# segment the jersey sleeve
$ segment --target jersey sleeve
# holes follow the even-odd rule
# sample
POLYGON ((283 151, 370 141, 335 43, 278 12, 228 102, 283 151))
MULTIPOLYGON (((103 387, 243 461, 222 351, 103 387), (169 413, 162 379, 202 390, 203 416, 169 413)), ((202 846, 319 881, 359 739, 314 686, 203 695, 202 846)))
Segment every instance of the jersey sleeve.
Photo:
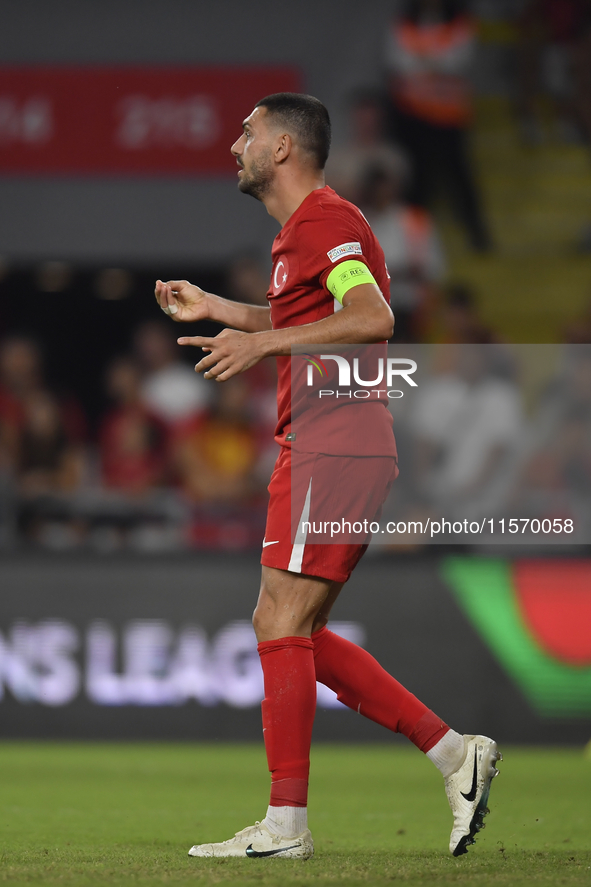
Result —
POLYGON ((298 234, 298 248, 309 276, 316 279, 327 296, 334 298, 342 304, 343 296, 353 287, 363 283, 373 283, 377 285, 371 269, 369 257, 365 253, 365 243, 366 239, 361 222, 362 218, 356 219, 357 209, 350 212, 332 212, 321 209, 318 214, 302 222, 298 234))

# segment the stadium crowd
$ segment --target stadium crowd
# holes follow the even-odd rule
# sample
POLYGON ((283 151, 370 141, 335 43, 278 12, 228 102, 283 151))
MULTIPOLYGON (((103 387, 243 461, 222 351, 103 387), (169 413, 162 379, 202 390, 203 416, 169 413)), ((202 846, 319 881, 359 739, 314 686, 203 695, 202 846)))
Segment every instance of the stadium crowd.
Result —
POLYGON ((173 331, 160 321, 148 321, 136 329, 131 351, 108 362, 103 376, 107 406, 93 429, 81 403, 71 393, 54 388, 47 382, 40 345, 30 338, 9 336, 0 344, 0 459, 2 483, 2 526, 5 545, 14 540, 14 536, 52 548, 70 548, 87 544, 106 551, 124 546, 161 549, 189 544, 193 533, 203 545, 239 547, 249 543, 264 515, 265 476, 274 460, 273 427, 273 375, 270 363, 223 386, 209 385, 186 364, 179 361, 173 331), (225 525, 231 528, 231 537, 224 542, 225 525))
MULTIPOLYGON (((494 248, 466 143, 470 119, 470 67, 478 38, 467 4, 450 0, 414 0, 390 26, 384 52, 384 78, 381 88, 359 88, 348 99, 348 137, 335 145, 327 167, 327 184, 363 209, 384 250, 391 278, 390 298, 396 319, 394 345, 447 344, 447 351, 429 353, 430 375, 413 403, 393 407, 402 468, 391 513, 493 516, 518 506, 533 514, 580 514, 579 526, 589 521, 583 502, 591 490, 591 354, 584 345, 591 341, 590 312, 563 332, 572 347, 541 361, 555 368, 550 374, 535 370, 533 388, 527 355, 513 352, 479 316, 475 295, 467 285, 453 281, 432 208, 441 195, 447 196, 471 250, 481 254, 494 248), (454 343, 473 347, 452 351, 454 343)), ((53 383, 44 358, 44 340, 5 323, 0 342, 0 539, 3 547, 22 542, 58 549, 89 547, 105 551, 258 546, 263 532, 267 482, 275 457, 275 370, 270 360, 220 386, 197 376, 175 343, 175 327, 155 315, 135 325, 121 354, 105 358, 102 379, 103 407, 89 410, 84 398, 53 383)), ((538 74, 556 103, 557 126, 564 139, 585 138, 589 125, 588 100, 583 92, 589 24, 588 2, 528 2, 518 26, 522 63, 517 78, 518 124, 529 143, 541 139, 534 98, 538 74)), ((268 273, 258 259, 243 255, 228 264, 225 296, 265 305, 268 273)), ((134 271, 102 272, 94 293, 103 299, 126 299, 134 271)), ((69 284, 51 279, 45 291, 56 291, 69 284)), ((53 262, 52 275, 64 272, 53 262)))
MULTIPOLYGON (((188 547, 237 548, 257 545, 263 532, 267 481, 274 461, 275 385, 273 361, 267 361, 222 385, 204 381, 179 355, 173 329, 166 321, 148 320, 134 330, 130 351, 107 362, 104 373, 105 407, 97 421, 91 421, 78 397, 49 384, 40 345, 30 338, 8 335, 0 344, 0 524, 4 546, 20 541, 57 549, 77 548, 159 550, 188 547)), ((516 512, 529 517, 575 517, 582 534, 589 522, 588 503, 591 490, 591 345, 513 346, 491 341, 492 334, 479 323, 464 288, 452 288, 442 311, 448 325, 442 344, 397 346, 416 358, 422 373, 417 393, 391 404, 402 469, 386 515, 407 519, 430 515, 475 520, 516 512)))

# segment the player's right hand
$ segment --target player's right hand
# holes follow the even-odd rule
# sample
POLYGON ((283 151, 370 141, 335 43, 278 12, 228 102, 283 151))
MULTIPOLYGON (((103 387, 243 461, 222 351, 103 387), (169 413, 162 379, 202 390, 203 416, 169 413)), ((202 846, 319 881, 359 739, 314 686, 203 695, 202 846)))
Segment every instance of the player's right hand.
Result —
POLYGON ((155 287, 155 296, 160 308, 176 322, 195 322, 208 318, 208 294, 197 286, 193 285, 185 280, 173 280, 166 282, 157 279, 155 287))

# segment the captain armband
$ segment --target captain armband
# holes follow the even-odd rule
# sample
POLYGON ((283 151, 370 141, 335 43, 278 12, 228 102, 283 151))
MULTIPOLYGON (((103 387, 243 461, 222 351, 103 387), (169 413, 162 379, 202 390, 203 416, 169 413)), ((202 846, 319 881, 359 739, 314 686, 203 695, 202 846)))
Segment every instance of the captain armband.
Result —
POLYGON ((326 282, 327 288, 334 298, 342 304, 344 295, 351 289, 357 285, 370 283, 377 284, 369 268, 362 262, 358 260, 350 260, 341 263, 334 268, 329 275, 326 282))

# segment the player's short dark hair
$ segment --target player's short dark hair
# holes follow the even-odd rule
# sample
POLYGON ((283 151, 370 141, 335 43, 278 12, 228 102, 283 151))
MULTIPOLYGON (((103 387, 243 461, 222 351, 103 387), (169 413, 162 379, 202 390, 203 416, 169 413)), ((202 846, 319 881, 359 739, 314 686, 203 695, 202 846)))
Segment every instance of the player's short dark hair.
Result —
POLYGON ((296 138, 299 145, 314 158, 318 169, 323 169, 328 157, 331 141, 331 125, 328 111, 321 101, 310 95, 294 93, 276 93, 268 96, 259 101, 255 107, 264 107, 280 124, 285 126, 296 138))

